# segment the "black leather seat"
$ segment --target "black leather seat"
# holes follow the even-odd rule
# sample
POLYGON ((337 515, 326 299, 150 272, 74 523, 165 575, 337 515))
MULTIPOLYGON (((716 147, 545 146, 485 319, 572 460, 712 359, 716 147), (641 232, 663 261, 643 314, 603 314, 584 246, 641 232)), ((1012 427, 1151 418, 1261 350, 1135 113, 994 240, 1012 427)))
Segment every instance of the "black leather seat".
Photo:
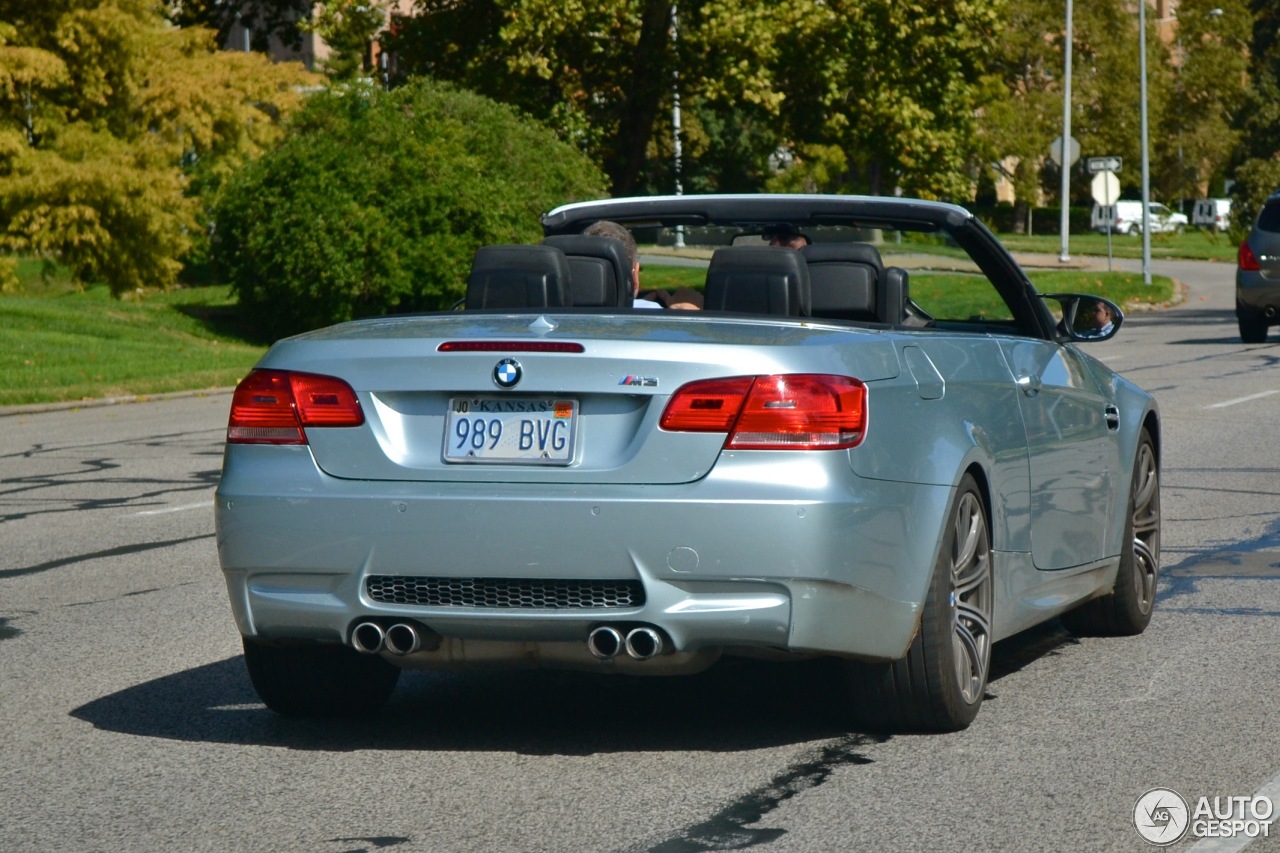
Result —
POLYGON ((879 322, 877 290, 883 265, 880 254, 874 246, 866 243, 820 243, 807 245, 800 250, 808 265, 811 294, 811 310, 814 317, 872 322, 879 322))
POLYGON ((490 308, 517 309, 551 307, 565 307, 570 305, 570 267, 566 256, 558 247, 538 245, 500 245, 481 247, 476 254, 468 281, 465 305, 467 309, 490 308))
POLYGON ((709 310, 790 316, 810 316, 810 284, 807 263, 799 251, 775 247, 736 246, 717 249, 711 259, 707 275, 704 307, 709 310))
POLYGON ((557 235, 544 238, 543 245, 559 248, 566 255, 570 269, 570 304, 574 306, 603 307, 632 307, 634 294, 626 249, 621 241, 612 237, 580 235, 557 235))

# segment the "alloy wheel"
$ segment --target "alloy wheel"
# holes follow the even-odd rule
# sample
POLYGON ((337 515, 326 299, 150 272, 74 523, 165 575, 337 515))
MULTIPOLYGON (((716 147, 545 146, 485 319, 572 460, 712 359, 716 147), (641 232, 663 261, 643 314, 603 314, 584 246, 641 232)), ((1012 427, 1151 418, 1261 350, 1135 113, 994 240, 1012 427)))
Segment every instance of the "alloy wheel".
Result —
POLYGON ((957 684, 965 701, 972 704, 980 699, 986 683, 990 662, 992 638, 991 630, 993 601, 989 535, 981 502, 976 494, 970 492, 963 495, 954 515, 954 539, 951 558, 951 575, 952 647, 957 684))
POLYGON ((1153 448, 1149 443, 1143 443, 1140 447, 1135 470, 1132 515, 1134 562, 1133 582, 1138 607, 1144 614, 1150 611, 1154 603, 1159 570, 1160 529, 1161 523, 1158 469, 1153 448))

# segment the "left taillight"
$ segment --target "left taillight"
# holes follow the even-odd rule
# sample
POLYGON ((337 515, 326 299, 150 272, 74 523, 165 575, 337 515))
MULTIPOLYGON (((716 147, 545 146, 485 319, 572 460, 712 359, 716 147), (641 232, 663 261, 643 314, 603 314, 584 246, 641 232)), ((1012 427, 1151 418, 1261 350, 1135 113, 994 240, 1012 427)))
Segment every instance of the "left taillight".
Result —
POLYGON ((304 428, 309 427, 352 427, 364 424, 363 412, 353 389, 341 379, 313 374, 274 370, 253 370, 237 387, 233 397, 226 440, 230 443, 282 444, 307 444, 304 428))
POLYGON ((1238 268, 1243 271, 1260 271, 1261 269, 1258 259, 1246 239, 1240 245, 1238 251, 1238 268))
POLYGON ((661 428, 668 431, 728 432, 725 447, 729 449, 782 450, 844 449, 858 445, 865 435, 867 419, 866 386, 852 377, 822 374, 784 374, 767 376, 704 380, 686 384, 673 394, 660 421, 661 428))

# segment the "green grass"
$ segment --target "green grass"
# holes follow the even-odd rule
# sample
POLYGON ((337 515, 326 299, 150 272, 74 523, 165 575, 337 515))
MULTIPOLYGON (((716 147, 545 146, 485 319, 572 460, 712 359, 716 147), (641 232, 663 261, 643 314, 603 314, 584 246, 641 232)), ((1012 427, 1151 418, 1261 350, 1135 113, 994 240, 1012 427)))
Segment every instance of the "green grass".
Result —
MULTIPOLYGON (((1152 285, 1145 285, 1139 273, 1030 269, 1027 274, 1041 293, 1083 293, 1101 295, 1126 308, 1139 304, 1162 305, 1171 303, 1175 296, 1172 280, 1165 276, 1152 275, 1152 285)), ((936 317, 958 319, 981 316, 993 319, 1008 318, 1009 312, 985 280, 971 274, 919 272, 913 272, 910 281, 911 294, 915 301, 936 317)), ((692 287, 702 291, 705 278, 705 269, 693 267, 662 266, 651 264, 642 271, 642 289, 674 289, 678 287, 692 287)))
POLYGON ((49 294, 70 292, 76 289, 67 268, 51 263, 47 263, 37 258, 17 257, 15 272, 19 284, 18 293, 29 295, 49 294))
MULTIPOLYGON (((1182 234, 1151 234, 1151 259, 1181 259, 1221 261, 1235 263, 1238 243, 1227 234, 1217 234, 1203 229, 1191 229, 1182 234)), ((1061 238, 1059 234, 1030 236, 1005 233, 998 235, 1002 243, 1012 251, 1041 253, 1058 255, 1061 249, 1061 238)), ((1070 254, 1106 257, 1108 253, 1106 234, 1092 232, 1085 234, 1070 234, 1068 247, 1070 254)), ((1142 258, 1142 240, 1141 235, 1113 234, 1111 238, 1111 256, 1119 258, 1142 258)))
POLYGON ((104 398, 234 386, 266 349, 246 341, 237 322, 228 287, 207 287, 177 290, 126 301, 114 300, 103 287, 80 292, 51 292, 0 296, 0 406, 104 398))
MULTIPOLYGON (((1048 271, 1032 270, 1027 273, 1040 293, 1079 293, 1099 295, 1111 300, 1127 310, 1136 305, 1166 305, 1173 301, 1175 294, 1172 280, 1165 276, 1152 276, 1152 285, 1144 285, 1141 273, 1114 273, 1079 271, 1048 271)), ((984 279, 972 275, 949 273, 915 274, 910 280, 911 297, 922 307, 936 318, 963 320, 975 317, 991 319, 1011 319, 1010 312, 984 279)), ((1059 305, 1051 300, 1048 305, 1056 313, 1059 305)))
POLYGON ((706 275, 706 268, 649 264, 644 267, 641 273, 641 290, 657 289, 662 290, 673 290, 683 287, 689 287, 699 291, 703 291, 706 275))

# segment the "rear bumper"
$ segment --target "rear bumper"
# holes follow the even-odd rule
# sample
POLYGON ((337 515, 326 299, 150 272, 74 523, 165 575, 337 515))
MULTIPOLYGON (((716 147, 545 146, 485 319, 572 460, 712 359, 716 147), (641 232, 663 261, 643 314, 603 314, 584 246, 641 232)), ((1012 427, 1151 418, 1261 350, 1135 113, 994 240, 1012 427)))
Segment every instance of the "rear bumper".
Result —
POLYGON ((682 485, 634 486, 376 482, 334 479, 317 470, 307 449, 229 445, 215 507, 219 554, 239 630, 247 637, 347 642, 353 625, 363 619, 412 619, 448 639, 509 644, 517 657, 522 643, 584 643, 591 628, 612 623, 653 625, 664 632, 678 653, 737 647, 836 654, 878 660, 901 658, 914 637, 951 489, 862 479, 851 471, 846 453, 771 454, 769 467, 745 454, 724 461, 705 479, 682 485), (543 609, 415 606, 380 603, 367 596, 365 578, 385 574, 433 577, 640 581, 645 593, 641 606, 543 609))
POLYGON ((1259 315, 1271 309, 1275 322, 1280 323, 1280 279, 1264 277, 1260 271, 1245 271, 1237 270, 1236 283, 1236 296, 1238 305, 1259 315))

